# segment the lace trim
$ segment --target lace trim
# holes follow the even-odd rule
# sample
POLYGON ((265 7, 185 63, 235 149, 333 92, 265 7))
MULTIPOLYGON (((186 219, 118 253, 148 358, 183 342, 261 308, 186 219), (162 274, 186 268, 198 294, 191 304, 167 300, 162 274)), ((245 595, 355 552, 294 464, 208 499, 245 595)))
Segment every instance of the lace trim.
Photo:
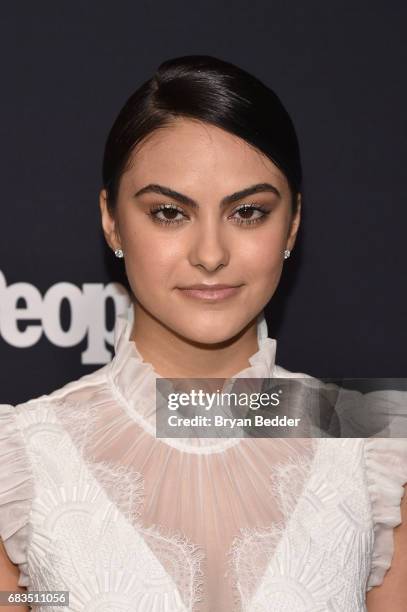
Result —
POLYGON ((238 536, 234 538, 232 545, 227 555, 228 570, 226 576, 232 575, 232 590, 235 609, 242 612, 249 611, 248 606, 264 577, 269 562, 278 545, 285 531, 283 520, 265 528, 241 528, 238 536), (264 572, 259 578, 259 568, 263 568, 264 572))
POLYGON ((283 536, 288 531, 290 522, 298 505, 299 499, 298 492, 293 489, 293 482, 303 482, 302 495, 306 488, 316 457, 316 445, 314 440, 313 445, 314 453, 310 456, 298 456, 276 464, 271 469, 269 493, 271 501, 277 504, 282 515, 281 519, 266 527, 259 527, 241 528, 238 535, 233 539, 231 548, 227 554, 227 576, 231 576, 233 597, 236 610, 243 612, 250 612, 250 605, 257 591, 265 578, 268 566, 283 536), (263 572, 259 578, 259 568, 263 568, 263 572))
POLYGON ((141 528, 142 535, 153 552, 168 571, 168 567, 172 567, 171 575, 180 593, 182 593, 184 602, 188 609, 192 610, 196 604, 202 601, 204 580, 204 574, 201 568, 201 562, 205 559, 206 555, 201 547, 193 543, 180 531, 171 531, 155 524, 147 528, 141 528))

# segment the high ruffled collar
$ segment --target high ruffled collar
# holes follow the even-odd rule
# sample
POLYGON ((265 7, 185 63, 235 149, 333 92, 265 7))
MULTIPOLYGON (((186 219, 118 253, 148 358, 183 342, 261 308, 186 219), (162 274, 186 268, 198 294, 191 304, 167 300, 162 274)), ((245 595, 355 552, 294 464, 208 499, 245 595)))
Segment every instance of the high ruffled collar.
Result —
MULTIPOLYGON (((117 316, 114 329, 114 346, 115 354, 109 365, 109 378, 115 392, 122 402, 128 415, 152 435, 155 436, 156 397, 156 379, 161 377, 154 369, 152 364, 144 360, 137 347, 135 342, 129 339, 133 327, 134 317, 133 305, 131 304, 125 313, 117 316)), ((257 328, 258 350, 249 359, 250 366, 236 373, 225 382, 223 389, 227 388, 230 381, 239 378, 272 378, 274 369, 277 341, 268 337, 268 329, 263 310, 257 317, 257 328)), ((205 452, 205 446, 215 451, 215 443, 213 438, 190 438, 187 443, 187 447, 200 447, 198 452, 205 452)), ((239 438, 216 440, 217 447, 225 448, 238 442, 239 438)), ((173 439, 159 438, 173 446, 181 447, 185 450, 184 438, 173 439)))

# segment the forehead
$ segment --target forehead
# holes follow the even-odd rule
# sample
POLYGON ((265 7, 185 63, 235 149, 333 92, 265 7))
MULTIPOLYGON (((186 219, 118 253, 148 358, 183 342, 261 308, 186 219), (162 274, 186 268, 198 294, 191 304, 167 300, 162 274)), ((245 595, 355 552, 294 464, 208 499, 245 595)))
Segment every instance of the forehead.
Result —
POLYGON ((273 180, 281 191, 288 191, 288 184, 284 175, 268 157, 239 137, 213 125, 189 118, 177 118, 169 125, 154 131, 135 148, 130 159, 129 169, 123 177, 134 187, 142 182, 160 182, 160 180, 172 185, 196 190, 198 185, 209 187, 218 188, 222 191, 230 191, 254 182, 262 182, 273 180))

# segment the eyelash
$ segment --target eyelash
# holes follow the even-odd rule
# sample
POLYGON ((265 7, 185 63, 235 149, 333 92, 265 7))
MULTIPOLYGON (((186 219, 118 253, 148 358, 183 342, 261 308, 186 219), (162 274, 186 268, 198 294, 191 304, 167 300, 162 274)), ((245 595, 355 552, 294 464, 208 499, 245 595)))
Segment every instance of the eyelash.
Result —
MULTIPOLYGON (((183 222, 183 219, 173 220, 161 219, 155 216, 158 212, 165 210, 175 210, 184 215, 184 211, 177 206, 166 204, 162 204, 150 209, 149 215, 154 222, 163 224, 164 225, 177 225, 183 222)), ((237 225, 250 225, 264 221, 271 211, 269 211, 260 205, 248 204, 244 204, 235 210, 233 214, 243 210, 256 210, 262 212, 262 216, 254 219, 238 220, 237 225)))

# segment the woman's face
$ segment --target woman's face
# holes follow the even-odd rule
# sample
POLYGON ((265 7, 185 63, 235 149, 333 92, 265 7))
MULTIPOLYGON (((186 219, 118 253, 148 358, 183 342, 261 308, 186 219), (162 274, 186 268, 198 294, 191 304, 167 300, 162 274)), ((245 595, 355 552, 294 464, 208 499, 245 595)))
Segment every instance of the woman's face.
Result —
POLYGON ((300 219, 300 201, 297 215, 292 219, 289 185, 284 175, 269 159, 238 137, 212 125, 185 118, 177 118, 171 126, 154 132, 134 151, 131 166, 122 176, 114 219, 107 212, 104 189, 99 196, 105 236, 112 249, 123 249, 127 277, 137 303, 154 319, 188 340, 201 343, 218 343, 232 338, 250 323, 255 324, 255 318, 273 296, 280 278, 284 261, 284 250, 293 248, 300 219), (207 301, 189 296, 182 288, 201 283, 239 286, 235 294, 225 299, 207 301), (166 210, 156 210, 165 205, 166 210), (245 210, 248 205, 255 208, 245 210))

